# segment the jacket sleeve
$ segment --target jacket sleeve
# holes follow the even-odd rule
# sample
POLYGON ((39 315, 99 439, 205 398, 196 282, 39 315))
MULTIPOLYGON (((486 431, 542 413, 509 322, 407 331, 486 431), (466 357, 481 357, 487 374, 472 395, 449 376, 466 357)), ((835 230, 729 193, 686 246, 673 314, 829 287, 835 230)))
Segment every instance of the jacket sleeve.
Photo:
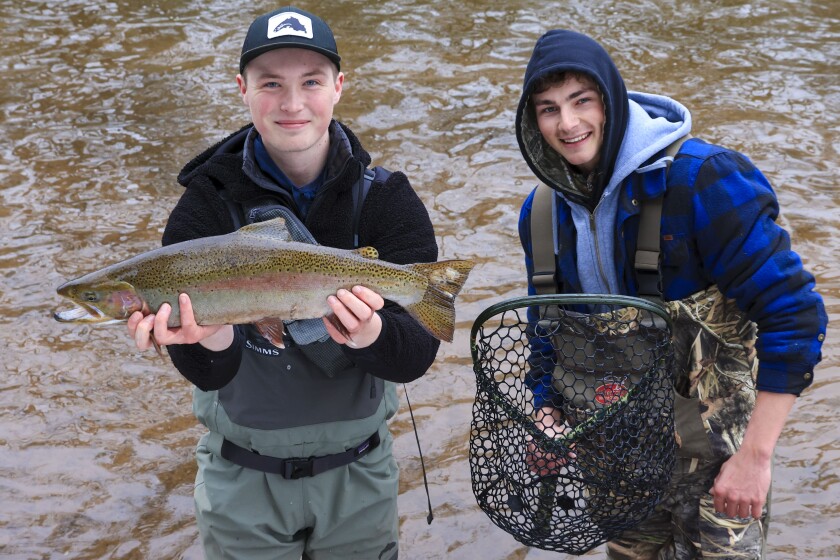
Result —
MULTIPOLYGON (((194 184, 187 188, 171 213, 163 234, 163 246, 189 240, 228 233, 233 230, 233 224, 222 201, 216 193, 215 186, 208 184, 194 184)), ((199 344, 183 345, 171 345, 166 347, 174 366, 188 380, 202 390, 207 391, 221 389, 232 379, 239 369, 244 341, 244 333, 240 327, 234 326, 234 342, 228 349, 218 352, 210 351, 199 344)), ((195 179, 202 182, 207 179, 195 179)))
POLYGON ((801 258, 792 250, 788 233, 775 222, 779 212, 777 199, 768 181, 745 156, 731 151, 721 151, 705 160, 697 171, 695 195, 692 206, 696 239, 705 269, 727 297, 734 298, 739 306, 758 326, 759 335, 756 346, 759 362, 757 389, 765 391, 798 394, 812 383, 814 368, 821 358, 821 345, 826 332, 827 317, 822 299, 815 289, 815 278, 804 269, 801 258))
MULTIPOLYGON (((403 173, 393 172, 384 183, 375 184, 366 198, 362 212, 360 238, 362 244, 376 247, 381 259, 398 264, 405 264, 437 261, 438 250, 432 225, 427 210, 403 173)), ((361 368, 382 379, 397 382, 409 382, 423 375, 433 363, 441 342, 431 335, 399 305, 387 300, 385 307, 379 312, 383 321, 383 330, 374 344, 364 349, 353 349, 343 346, 345 353, 361 368)))

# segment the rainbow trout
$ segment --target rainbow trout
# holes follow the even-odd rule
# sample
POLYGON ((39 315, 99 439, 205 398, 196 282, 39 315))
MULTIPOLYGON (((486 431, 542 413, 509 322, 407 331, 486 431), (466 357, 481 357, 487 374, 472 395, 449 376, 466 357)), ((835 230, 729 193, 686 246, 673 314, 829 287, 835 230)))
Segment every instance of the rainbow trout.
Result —
POLYGON ((375 248, 367 247, 350 251, 292 241, 283 218, 247 225, 234 233, 183 242, 152 250, 65 283, 57 289, 58 294, 74 302, 76 308, 55 313, 56 321, 72 323, 109 323, 126 321, 133 312, 154 313, 165 301, 172 305, 169 327, 181 325, 177 297, 182 292, 190 295, 197 324, 254 324, 270 340, 275 341, 281 321, 322 317, 331 313, 325 298, 342 288, 362 285, 399 304, 437 339, 452 342, 455 318, 454 301, 473 266, 470 260, 458 260, 400 265, 379 260, 375 248))

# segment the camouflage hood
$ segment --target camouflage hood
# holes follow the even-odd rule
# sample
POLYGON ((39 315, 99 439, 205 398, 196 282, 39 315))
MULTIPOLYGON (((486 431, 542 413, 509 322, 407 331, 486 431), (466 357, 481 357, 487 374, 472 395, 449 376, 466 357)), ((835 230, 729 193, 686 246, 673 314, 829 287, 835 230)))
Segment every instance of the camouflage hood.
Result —
POLYGON ((591 208, 595 206, 612 174, 616 159, 625 134, 629 115, 628 95, 623 79, 606 51, 594 40, 576 32, 565 30, 552 30, 543 35, 537 42, 526 70, 522 94, 516 114, 516 135, 520 149, 527 163, 538 178, 548 185, 563 192, 571 199, 591 208), (586 197, 571 184, 569 169, 564 159, 545 142, 538 128, 530 98, 535 85, 540 78, 550 74, 566 71, 584 73, 592 78, 600 89, 604 101, 606 119, 601 157, 595 173, 591 197, 586 197))

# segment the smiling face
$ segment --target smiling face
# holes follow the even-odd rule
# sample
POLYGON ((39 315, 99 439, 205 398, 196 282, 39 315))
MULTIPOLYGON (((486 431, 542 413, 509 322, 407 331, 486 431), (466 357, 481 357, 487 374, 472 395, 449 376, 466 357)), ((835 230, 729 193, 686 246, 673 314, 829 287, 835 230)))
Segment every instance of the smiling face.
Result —
POLYGON ((317 159, 325 155, 329 145, 328 128, 333 115, 333 109, 341 95, 344 77, 327 57, 311 50, 294 48, 282 48, 269 51, 251 60, 244 69, 244 74, 236 77, 244 103, 249 107, 253 122, 272 158, 278 163, 287 160, 290 156, 317 159))
POLYGON ((545 90, 532 94, 531 99, 539 129, 545 141, 569 163, 585 173, 593 172, 599 160, 606 118, 601 94, 595 82, 583 75, 567 75, 565 79, 551 85, 545 90))

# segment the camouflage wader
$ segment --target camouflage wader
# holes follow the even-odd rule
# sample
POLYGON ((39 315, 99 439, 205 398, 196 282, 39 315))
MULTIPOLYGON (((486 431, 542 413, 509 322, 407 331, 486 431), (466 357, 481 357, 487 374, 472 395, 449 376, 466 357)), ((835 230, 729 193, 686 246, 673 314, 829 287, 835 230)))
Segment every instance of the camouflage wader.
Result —
POLYGON ((769 513, 769 497, 761 518, 745 520, 719 517, 715 512, 710 490, 722 464, 739 449, 755 402, 755 379, 757 364, 755 347, 756 325, 745 319, 733 300, 727 300, 715 286, 683 300, 665 303, 672 316, 675 359, 677 463, 668 491, 652 516, 639 526, 607 544, 607 556, 614 560, 684 560, 693 558, 763 559, 769 513))

